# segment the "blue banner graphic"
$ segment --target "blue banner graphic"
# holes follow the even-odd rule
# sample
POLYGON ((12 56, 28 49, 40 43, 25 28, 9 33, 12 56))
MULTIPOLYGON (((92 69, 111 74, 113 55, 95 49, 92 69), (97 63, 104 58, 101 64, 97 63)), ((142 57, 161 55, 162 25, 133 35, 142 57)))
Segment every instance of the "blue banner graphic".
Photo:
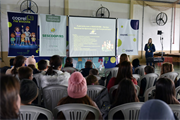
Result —
POLYGON ((8 56, 15 56, 20 55, 29 56, 33 55, 35 56, 39 56, 39 40, 37 36, 38 36, 38 28, 37 24, 38 20, 38 15, 36 14, 26 14, 22 13, 8 12, 8 18, 9 36, 9 40, 8 38, 9 43, 9 47, 8 56))

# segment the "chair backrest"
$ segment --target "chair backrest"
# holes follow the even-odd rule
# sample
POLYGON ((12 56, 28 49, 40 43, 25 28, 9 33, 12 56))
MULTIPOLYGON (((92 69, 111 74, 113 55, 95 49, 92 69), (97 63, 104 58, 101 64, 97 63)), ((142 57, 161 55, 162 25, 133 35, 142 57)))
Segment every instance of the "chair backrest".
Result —
POLYGON ((105 72, 105 76, 107 77, 107 76, 111 71, 111 77, 116 77, 118 72, 118 67, 114 67, 114 68, 107 69, 105 72))
POLYGON ((127 119, 130 120, 137 120, 139 116, 139 114, 141 107, 143 104, 143 102, 131 102, 133 103, 128 103, 121 105, 118 106, 111 109, 108 114, 108 120, 112 120, 113 118, 113 116, 116 112, 121 111, 123 113, 124 117, 125 120, 127 119))
POLYGON ((173 112, 176 116, 179 120, 180 118, 180 105, 178 104, 169 104, 169 105, 173 112))
POLYGON ((133 76, 137 81, 138 82, 139 81, 141 76, 138 74, 132 74, 133 76))
POLYGON ((180 91, 180 86, 178 86, 177 88, 176 86, 175 93, 177 100, 178 98, 178 94, 180 91))
POLYGON ((174 80, 178 77, 179 73, 175 72, 169 72, 164 74, 163 74, 159 77, 161 78, 162 77, 166 77, 172 80, 172 81, 176 81, 174 80))
POLYGON ((71 74, 76 71, 77 71, 77 69, 72 67, 66 67, 61 70, 67 72, 71 74))
POLYGON ((149 95, 152 95, 152 91, 155 90, 155 86, 149 88, 145 91, 144 96, 145 96, 145 100, 146 102, 149 98, 149 95))
POLYGON ((89 105, 84 104, 80 104, 76 103, 77 104, 66 104, 55 107, 54 111, 53 113, 55 118, 57 118, 57 114, 62 111, 62 112, 64 115, 66 120, 85 120, 89 112, 92 112, 95 116, 95 120, 98 120, 100 115, 100 114, 97 108, 94 107, 89 105))
POLYGON ((113 77, 117 77, 118 71, 118 67, 114 67, 114 68, 107 69, 105 72, 106 82, 105 83, 106 88, 107 87, 109 80, 113 77))
POLYGON ((149 88, 153 86, 156 79, 157 80, 159 76, 159 75, 155 73, 150 73, 148 74, 147 74, 141 77, 138 83, 138 84, 141 88, 141 82, 145 77, 146 82, 146 86, 144 91, 145 91, 149 88))
POLYGON ((88 85, 87 88, 87 94, 93 101, 96 97, 105 87, 100 85, 88 85))
POLYGON ((142 66, 138 66, 135 70, 135 73, 140 75, 141 76, 145 75, 144 74, 144 67, 145 69, 146 65, 140 65, 142 66))
POLYGON ((20 120, 37 120, 38 117, 40 113, 45 115, 48 119, 49 120, 53 120, 53 116, 52 112, 46 109, 40 107, 27 105, 24 105, 20 107, 20 120))
MULTIPOLYGON (((109 93, 110 99, 112 102, 113 99, 114 91, 118 89, 118 85, 114 85, 114 86, 110 88, 109 93)), ((137 85, 135 85, 135 89, 137 90, 137 96, 138 96, 140 91, 140 87, 137 85)))
POLYGON ((66 86, 58 85, 52 85, 48 86, 44 88, 43 88, 42 92, 43 91, 44 104, 46 108, 52 111, 53 111, 53 110, 57 105, 61 98, 68 96, 67 89, 67 87, 66 86))

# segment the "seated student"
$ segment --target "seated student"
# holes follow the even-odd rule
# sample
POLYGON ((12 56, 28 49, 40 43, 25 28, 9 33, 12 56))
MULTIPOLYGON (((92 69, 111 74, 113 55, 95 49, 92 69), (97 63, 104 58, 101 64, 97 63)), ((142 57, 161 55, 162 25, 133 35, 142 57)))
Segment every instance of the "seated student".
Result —
POLYGON ((87 80, 87 85, 99 85, 97 77, 93 75, 89 75, 88 77, 87 75, 86 82, 87 80))
POLYGON ((135 59, 132 61, 133 69, 133 74, 135 74, 135 69, 140 66, 139 61, 139 59, 135 59))
MULTIPOLYGON (((39 92, 37 87, 35 83, 33 81, 29 80, 25 79, 27 80, 22 80, 20 84, 20 93, 21 101, 21 105, 29 105, 41 107, 41 106, 36 105, 32 103, 38 96, 39 92)), ((46 119, 48 118, 44 115, 42 114, 41 113, 38 117, 39 120, 42 119, 46 119)))
POLYGON ((13 67, 12 68, 7 70, 6 73, 7 74, 14 75, 12 76, 17 76, 18 72, 17 71, 18 68, 22 66, 25 66, 25 62, 26 58, 24 56, 20 55, 18 56, 16 56, 13 62, 13 67))
MULTIPOLYGON (((68 92, 68 96, 63 98, 59 101, 58 105, 61 105, 71 103, 80 103, 90 105, 96 107, 98 110, 98 108, 91 98, 89 96, 88 98, 87 91, 87 84, 85 79, 80 72, 76 72, 72 73, 70 78, 69 79, 67 91, 68 92)), ((94 119, 94 114, 90 112, 87 116, 86 120, 87 119, 94 119)), ((59 112, 57 118, 60 119, 65 119, 65 118, 62 112, 59 112)), ((102 116, 101 117, 102 119, 102 116)))
POLYGON ((120 59, 119 65, 118 63, 115 67, 119 67, 120 64, 125 61, 129 61, 128 55, 124 53, 125 54, 121 54, 120 59))
POLYGON ((12 68, 13 66, 13 64, 14 58, 11 58, 9 62, 10 62, 10 66, 5 66, 1 68, 0 67, 0 72, 1 74, 5 74, 7 70, 12 68))
POLYGON ((25 67, 20 67, 18 70, 19 81, 20 80, 27 79, 32 80, 33 78, 33 71, 30 67, 24 66, 25 67))
POLYGON ((26 61, 26 65, 32 68, 33 70, 33 74, 41 73, 36 69, 36 60, 35 60, 33 55, 29 57, 28 57, 26 61))
POLYGON ((141 108, 140 111, 139 116, 139 120, 177 120, 174 114, 169 106, 164 102, 160 100, 157 100, 153 99, 151 100, 150 100, 144 103, 141 108))
MULTIPOLYGON (((135 87, 132 81, 130 80, 132 79, 125 78, 124 79, 123 78, 119 84, 118 88, 115 95, 115 100, 110 109, 111 109, 119 105, 125 104, 126 103, 135 102, 139 102, 139 100, 137 96, 135 87)), ((115 112, 113 119, 124 119, 124 117, 121 111, 120 111, 116 113, 115 112)))
POLYGON ((45 75, 41 75, 40 77, 41 83, 41 87, 43 88, 49 85, 56 84, 58 84, 66 86, 68 85, 68 80, 70 76, 71 75, 67 72, 63 72, 61 71, 62 65, 62 59, 59 55, 55 55, 51 57, 50 60, 50 66, 47 71, 45 75))
POLYGON ((174 71, 173 64, 166 62, 167 63, 163 63, 161 67, 161 75, 169 72, 173 72, 174 71))
POLYGON ((111 78, 107 86, 107 87, 109 91, 111 87, 115 85, 119 84, 119 83, 123 78, 127 78, 131 79, 133 83, 137 85, 137 81, 132 75, 132 66, 130 62, 129 61, 126 61, 122 62, 119 66, 118 73, 116 79, 115 77, 111 78))
POLYGON ((84 77, 88 76, 89 74, 89 72, 92 68, 92 62, 90 61, 86 61, 85 66, 85 68, 81 69, 83 71, 81 72, 84 77))
POLYGON ((73 67, 72 61, 73 61, 71 57, 67 57, 66 60, 65 66, 63 67, 73 67))
POLYGON ((175 86, 173 81, 167 78, 161 78, 157 80, 156 84, 155 95, 155 99, 159 99, 167 103, 168 104, 180 104, 180 102, 176 99, 175 94, 175 86))
MULTIPOLYGON (((145 91, 146 85, 146 79, 145 78, 141 80, 140 91, 140 92, 139 96, 143 96, 145 91)), ((145 75, 150 73, 154 73, 154 68, 151 66, 146 66, 144 69, 144 73, 145 75)), ((155 81, 154 84, 155 86, 155 81)))
POLYGON ((18 119, 19 115, 20 104, 21 100, 19 94, 20 86, 19 82, 15 77, 8 75, 1 75, 0 78, 1 83, 0 86, 0 119, 3 120, 13 120, 18 119))
POLYGON ((38 70, 43 74, 45 74, 48 69, 48 64, 46 60, 43 59, 39 61, 38 64, 38 70))
POLYGON ((89 72, 89 75, 99 75, 99 73, 97 69, 92 68, 89 72))

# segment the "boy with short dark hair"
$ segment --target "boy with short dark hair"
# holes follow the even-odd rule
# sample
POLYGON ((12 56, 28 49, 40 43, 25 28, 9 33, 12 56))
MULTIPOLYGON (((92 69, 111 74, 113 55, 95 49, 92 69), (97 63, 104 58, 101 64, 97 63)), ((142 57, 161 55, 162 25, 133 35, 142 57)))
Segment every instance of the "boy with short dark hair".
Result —
POLYGON ((81 69, 83 71, 81 72, 84 77, 88 76, 89 74, 89 72, 92 68, 92 64, 94 64, 90 61, 86 61, 85 66, 85 68, 81 69))
POLYGON ((147 66, 144 68, 145 74, 145 75, 150 73, 154 73, 154 68, 151 66, 147 66))
POLYGON ((43 59, 39 61, 38 64, 38 68, 40 72, 45 71, 47 71, 48 68, 47 61, 43 59))
POLYGON ((97 69, 92 68, 89 72, 89 75, 98 75, 99 73, 97 69))
POLYGON ((24 66, 22 68, 21 66, 18 70, 19 81, 20 80, 27 79, 32 80, 33 78, 33 71, 30 67, 24 66))

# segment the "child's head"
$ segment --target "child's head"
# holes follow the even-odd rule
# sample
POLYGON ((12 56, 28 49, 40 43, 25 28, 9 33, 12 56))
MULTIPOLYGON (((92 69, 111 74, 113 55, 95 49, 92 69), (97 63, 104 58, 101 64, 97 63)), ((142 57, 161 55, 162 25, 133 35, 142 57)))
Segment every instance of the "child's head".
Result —
POLYGON ((99 85, 97 77, 93 75, 89 75, 86 79, 87 83, 87 85, 99 85))
POLYGON ((21 38, 25 38, 26 36, 24 32, 22 35, 21 33, 21 38))
POLYGON ((59 55, 55 55, 51 57, 50 60, 50 65, 46 73, 48 75, 53 75, 57 73, 53 71, 53 69, 57 70, 61 70, 62 64, 62 59, 59 55))
POLYGON ((71 57, 67 57, 66 60, 65 67, 73 67, 72 61, 73 61, 71 57))
POLYGON ((175 86, 172 80, 171 80, 167 78, 161 78, 157 80, 156 84, 155 95, 155 99, 159 99, 167 103, 168 104, 175 104, 175 86))
POLYGON ((14 38, 15 36, 15 34, 13 33, 11 33, 11 37, 14 38))
POLYGON ((36 60, 35 60, 33 55, 29 57, 28 57, 26 61, 26 65, 29 66, 30 65, 34 65, 34 69, 36 66, 36 60))
POLYGON ((93 70, 92 68, 89 72, 89 75, 98 75, 98 73, 99 75, 98 70, 93 68, 93 70))
POLYGON ((174 71, 173 64, 166 62, 168 63, 163 63, 161 67, 161 75, 169 72, 173 72, 174 71))
POLYGON ((132 79, 124 78, 119 84, 116 94, 116 96, 115 100, 114 105, 120 105, 125 103, 134 102, 138 102, 139 100, 136 94, 136 90, 134 85, 132 81, 130 80, 132 79))
POLYGON ((43 59, 39 61, 38 64, 38 69, 41 71, 47 71, 48 67, 47 65, 47 61, 43 59))
POLYGON ((18 70, 18 75, 20 80, 27 79, 32 80, 33 78, 33 71, 30 67, 24 66, 22 68, 21 66, 18 70))
POLYGON ((1 82, 0 87, 0 96, 1 94, 0 101, 0 118, 3 119, 17 119, 18 117, 19 111, 21 100, 19 96, 20 85, 18 80, 15 77, 7 75, 1 75, 0 78, 1 82))
POLYGON ((139 59, 134 59, 132 62, 133 67, 138 67, 139 65, 139 59))
POLYGON ((21 104, 26 105, 30 105, 37 97, 39 93, 38 89, 36 85, 33 81, 29 80, 22 80, 20 84, 21 86, 20 90, 21 104))
POLYGON ((32 32, 31 35, 32 37, 36 37, 34 32, 32 32))
POLYGON ((18 32, 19 32, 19 27, 15 27, 15 31, 18 32))
POLYGON ((76 72, 72 73, 69 79, 68 83, 68 87, 67 92, 68 90, 68 96, 70 96, 72 98, 81 98, 86 96, 87 94, 87 84, 85 79, 80 72, 76 72))
POLYGON ((92 68, 92 62, 90 61, 86 61, 85 66, 85 68, 92 68))
POLYGON ((144 69, 145 74, 154 73, 154 68, 151 66, 146 66, 144 69))
POLYGON ((24 56, 20 55, 18 56, 16 56, 13 62, 13 64, 14 68, 12 69, 11 74, 15 75, 16 73, 17 75, 17 68, 22 66, 26 66, 25 65, 26 58, 24 56))
POLYGON ((120 63, 124 62, 125 61, 129 61, 129 59, 127 55, 128 54, 123 53, 125 54, 121 54, 120 59, 120 63))
POLYGON ((115 85, 119 83, 122 79, 127 78, 132 79, 133 78, 132 73, 132 65, 129 61, 125 61, 121 63, 120 64, 118 69, 118 73, 116 78, 115 85))
POLYGON ((29 31, 29 26, 26 26, 26 31, 29 31))

